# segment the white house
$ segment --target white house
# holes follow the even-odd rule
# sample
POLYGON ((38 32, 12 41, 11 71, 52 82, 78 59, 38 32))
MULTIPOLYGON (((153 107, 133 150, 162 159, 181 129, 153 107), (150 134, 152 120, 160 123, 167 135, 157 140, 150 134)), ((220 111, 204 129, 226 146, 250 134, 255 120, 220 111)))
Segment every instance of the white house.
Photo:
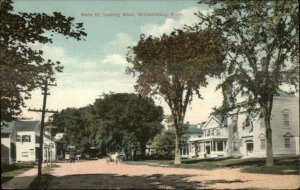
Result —
MULTIPOLYGON (((271 117, 272 136, 273 148, 273 156, 290 155, 299 155, 299 98, 295 96, 289 95, 283 92, 279 92, 279 95, 274 97, 273 103, 273 107, 271 117)), ((229 137, 230 151, 231 156, 254 157, 265 157, 266 153, 266 146, 265 127, 264 120, 258 117, 250 122, 245 124, 245 115, 240 115, 237 117, 232 117, 229 121, 229 134, 234 134, 229 137), (234 131, 235 125, 237 125, 237 131, 234 131)))
POLYGON ((190 156, 188 157, 210 157, 227 156, 227 143, 228 137, 227 118, 223 118, 219 116, 211 116, 207 122, 202 125, 204 126, 201 127, 203 135, 196 137, 192 137, 189 139, 189 143, 191 147, 190 152, 190 156))
MULTIPOLYGON (((221 156, 244 157, 265 157, 266 152, 265 126, 262 118, 257 117, 249 122, 245 122, 246 115, 239 114, 231 117, 211 116, 206 123, 202 126, 203 135, 198 137, 191 137, 188 139, 190 147, 189 157, 217 157, 221 156)), ((274 156, 289 155, 299 155, 299 98, 282 92, 280 92, 279 95, 274 97, 273 104, 271 124, 272 129, 273 151, 274 156)))
MULTIPOLYGON (((11 146, 6 146, 10 152, 15 152, 15 156, 11 158, 14 159, 18 162, 33 162, 38 159, 38 155, 40 136, 40 121, 15 121, 11 122, 8 122, 8 124, 15 132, 11 133, 15 135, 15 149, 14 145, 13 135, 9 136, 11 146)), ((46 131, 44 136, 43 151, 43 160, 48 162, 51 158, 55 159, 56 155, 55 143, 50 140, 50 136, 46 131)), ((4 130, 1 129, 1 143, 2 144, 9 144, 7 139, 3 138, 2 137, 7 136, 4 130), (2 134, 3 131, 3 136, 2 134)), ((5 152, 5 148, 1 144, 1 151, 1 152, 5 152)), ((14 153, 8 153, 13 154, 14 153)))
POLYGON ((14 163, 16 160, 16 131, 14 126, 14 122, 12 122, 8 123, 4 122, 4 126, 1 127, 1 163, 10 164, 14 163))
POLYGON ((38 121, 16 121, 15 124, 16 129, 17 133, 16 152, 16 161, 18 162, 22 162, 31 161, 33 162, 37 160, 38 156, 39 143, 39 139, 40 133, 39 135, 40 127, 40 122, 38 121))

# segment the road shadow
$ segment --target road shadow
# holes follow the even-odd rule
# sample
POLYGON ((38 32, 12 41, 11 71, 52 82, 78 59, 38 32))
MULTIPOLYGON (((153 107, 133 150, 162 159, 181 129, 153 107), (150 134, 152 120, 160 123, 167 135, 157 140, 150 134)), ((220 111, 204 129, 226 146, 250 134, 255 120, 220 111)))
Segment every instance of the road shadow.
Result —
POLYGON ((207 181, 203 182, 193 181, 188 180, 189 177, 193 177, 195 175, 163 175, 159 174, 138 176, 119 175, 113 174, 83 174, 79 175, 69 175, 58 177, 54 177, 47 189, 211 189, 213 184, 220 183, 242 183, 245 181, 239 180, 235 181, 217 180, 207 181))
POLYGON ((23 176, 21 177, 15 177, 6 182, 2 184, 1 185, 1 189, 29 189, 29 187, 30 183, 34 180, 36 176, 23 176))

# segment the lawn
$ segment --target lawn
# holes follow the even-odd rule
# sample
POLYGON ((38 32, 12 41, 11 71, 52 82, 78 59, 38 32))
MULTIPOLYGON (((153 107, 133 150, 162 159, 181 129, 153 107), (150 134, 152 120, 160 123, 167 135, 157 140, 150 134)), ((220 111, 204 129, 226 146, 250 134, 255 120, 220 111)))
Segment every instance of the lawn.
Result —
POLYGON ((1 164, 1 184, 2 184, 8 181, 18 175, 34 167, 34 164, 30 163, 19 163, 17 164, 1 164))
POLYGON ((135 164, 145 164, 161 166, 161 165, 165 166, 174 167, 190 168, 201 169, 214 169, 218 168, 227 167, 233 168, 242 167, 242 172, 258 173, 275 174, 299 174, 299 168, 300 162, 299 164, 300 156, 291 156, 289 157, 279 157, 274 159, 274 166, 270 167, 265 166, 265 158, 251 158, 243 159, 223 158, 219 158, 201 159, 197 158, 191 159, 182 159, 182 164, 178 166, 173 164, 173 160, 148 160, 133 162, 135 164))

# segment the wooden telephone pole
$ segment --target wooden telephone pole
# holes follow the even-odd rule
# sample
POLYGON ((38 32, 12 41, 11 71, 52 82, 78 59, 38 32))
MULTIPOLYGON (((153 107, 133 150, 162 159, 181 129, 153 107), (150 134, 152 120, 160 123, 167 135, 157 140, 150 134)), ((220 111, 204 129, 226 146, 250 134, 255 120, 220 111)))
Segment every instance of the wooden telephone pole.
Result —
POLYGON ((41 110, 39 109, 30 109, 27 111, 40 112, 42 113, 41 120, 40 137, 39 147, 38 156, 38 176, 40 176, 42 175, 42 171, 43 153, 43 135, 45 124, 45 114, 48 113, 59 113, 56 111, 51 110, 46 110, 46 107, 47 95, 51 95, 48 92, 48 86, 57 86, 54 84, 48 84, 48 80, 46 78, 45 83, 43 89, 42 87, 43 92, 42 94, 44 95, 43 100, 43 105, 41 110))

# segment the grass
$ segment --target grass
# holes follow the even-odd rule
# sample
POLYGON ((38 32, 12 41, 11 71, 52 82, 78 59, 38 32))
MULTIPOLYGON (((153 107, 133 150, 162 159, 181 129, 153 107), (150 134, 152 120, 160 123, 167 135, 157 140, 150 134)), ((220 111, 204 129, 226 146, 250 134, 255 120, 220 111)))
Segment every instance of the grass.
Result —
POLYGON ((34 166, 34 164, 32 163, 18 163, 14 164, 1 164, 1 174, 7 172, 16 170, 26 168, 33 168, 34 166))
POLYGON ((283 175, 294 174, 298 174, 299 176, 299 166, 298 168, 286 166, 281 166, 275 165, 270 167, 266 166, 250 166, 242 169, 241 171, 247 173, 253 173, 270 174, 276 174, 283 175))
POLYGON ((29 185, 29 189, 47 189, 47 188, 51 182, 55 177, 51 175, 47 174, 43 174, 42 176, 38 177, 35 178, 33 182, 29 185))
POLYGON ((291 156, 287 157, 279 157, 274 159, 274 166, 271 167, 265 166, 265 158, 251 158, 243 159, 223 158, 219 158, 201 159, 197 158, 189 159, 182 159, 182 165, 174 165, 172 160, 148 160, 136 162, 133 163, 149 164, 156 165, 166 165, 172 167, 188 168, 201 169, 208 169, 225 168, 223 167, 232 168, 236 168, 243 167, 242 172, 256 173, 273 174, 299 174, 299 169, 300 161, 299 163, 300 156, 291 156))
POLYGON ((274 161, 274 166, 269 167, 264 165, 253 166, 249 166, 242 169, 242 172, 255 173, 274 174, 298 174, 299 176, 300 166, 300 157, 298 156, 299 157, 280 158, 276 158, 274 161))
MULTIPOLYGON (((5 164, 1 165, 1 184, 3 184, 8 181, 15 177, 15 176, 19 175, 32 168, 34 168, 34 164, 32 163, 18 163, 16 164, 5 164)), ((50 165, 47 165, 43 167, 42 172, 45 173, 46 173, 51 170, 50 165)), ((55 168, 60 166, 56 164, 52 164, 52 168, 55 168)))
POLYGON ((30 169, 34 167, 34 164, 30 163, 20 163, 16 164, 2 164, 1 167, 1 184, 2 184, 10 180, 16 176, 21 174, 30 169))

